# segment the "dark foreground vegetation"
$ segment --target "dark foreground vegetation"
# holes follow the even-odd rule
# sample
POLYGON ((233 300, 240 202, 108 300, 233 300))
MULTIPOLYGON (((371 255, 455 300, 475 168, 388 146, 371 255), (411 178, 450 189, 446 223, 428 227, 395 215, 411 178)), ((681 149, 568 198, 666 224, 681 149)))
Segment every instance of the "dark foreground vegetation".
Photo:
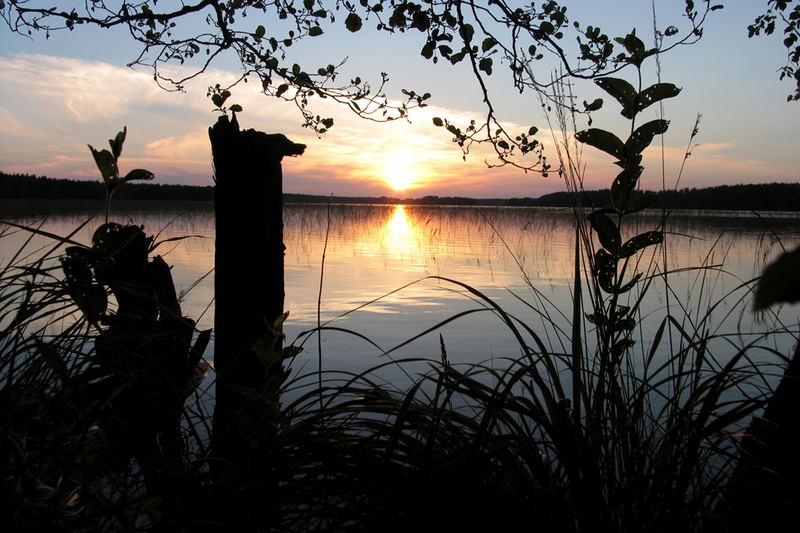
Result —
MULTIPOLYGON (((705 188, 688 188, 660 192, 660 202, 654 206, 672 209, 768 211, 797 211, 800 204, 800 183, 754 184, 728 185, 705 188)), ((479 199, 460 197, 425 196, 421 198, 379 197, 350 197, 284 193, 284 203, 323 203, 382 204, 496 206, 571 207, 575 201, 575 195, 567 192, 556 192, 536 198, 517 198, 479 199)), ((0 198, 79 199, 99 199, 104 193, 103 183, 88 181, 42 177, 24 174, 8 174, 0 172, 0 198)), ((214 201, 214 190, 212 186, 148 184, 132 184, 119 190, 115 197, 119 199, 188 201, 214 201)), ((608 203, 611 191, 605 189, 597 191, 581 191, 582 203, 587 206, 602 206, 608 203)), ((646 195, 647 191, 634 191, 633 196, 646 195)))

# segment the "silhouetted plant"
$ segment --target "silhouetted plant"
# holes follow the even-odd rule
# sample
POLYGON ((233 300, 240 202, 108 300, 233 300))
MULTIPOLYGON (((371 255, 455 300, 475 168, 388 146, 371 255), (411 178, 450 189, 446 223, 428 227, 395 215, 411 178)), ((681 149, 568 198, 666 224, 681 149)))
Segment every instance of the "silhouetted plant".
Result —
POLYGON ((106 188, 106 199, 105 222, 108 223, 111 199, 115 191, 126 182, 134 180, 150 180, 154 179, 154 175, 149 171, 142 169, 135 169, 130 171, 123 177, 121 177, 118 165, 118 161, 121 154, 127 133, 127 129, 125 126, 122 131, 117 133, 115 137, 109 140, 111 151, 104 149, 99 151, 89 145, 90 150, 101 175, 106 188))

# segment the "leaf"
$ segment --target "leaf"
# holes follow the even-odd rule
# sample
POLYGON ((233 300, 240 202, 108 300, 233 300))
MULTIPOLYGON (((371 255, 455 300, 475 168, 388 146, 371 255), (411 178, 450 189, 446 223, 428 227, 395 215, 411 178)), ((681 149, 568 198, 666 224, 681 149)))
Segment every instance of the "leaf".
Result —
POLYGON ((595 211, 587 217, 598 236, 601 244, 604 248, 613 254, 617 254, 621 243, 621 237, 618 229, 616 225, 609 217, 602 213, 595 211))
POLYGON ((428 16, 422 11, 415 11, 412 16, 412 22, 411 26, 417 29, 421 32, 427 31, 430 27, 430 20, 428 16))
POLYGON ((606 292, 611 293, 614 291, 614 279, 616 275, 616 260, 610 253, 603 249, 601 249, 595 252, 594 258, 593 273, 602 289, 606 292))
POLYGON ((451 64, 456 64, 461 61, 462 61, 466 53, 462 51, 451 55, 449 59, 450 59, 451 64))
POLYGON ((576 137, 578 141, 595 147, 621 160, 624 159, 624 150, 625 146, 619 138, 614 134, 604 130, 595 128, 591 128, 577 133, 576 137))
POLYGON ((660 197, 657 193, 643 193, 634 199, 630 207, 625 210, 626 214, 635 213, 651 207, 659 203, 660 197))
POLYGON ((442 127, 444 124, 443 120, 439 117, 433 117, 432 121, 434 125, 438 127, 442 127))
POLYGON ((644 124, 635 130, 628 139, 625 144, 625 152, 626 156, 631 156, 640 154, 652 141, 654 136, 658 134, 662 134, 667 131, 669 125, 669 121, 662 119, 657 119, 644 124))
POLYGON ((144 180, 146 181, 153 180, 155 177, 153 173, 149 171, 142 169, 134 169, 129 172, 121 181, 123 183, 130 181, 137 180, 144 180))
POLYGON ((637 165, 628 168, 622 171, 615 179, 611 187, 611 194, 612 204, 619 212, 626 212, 629 208, 632 192, 635 188, 638 180, 644 168, 637 165))
POLYGON ((67 252, 66 256, 61 259, 61 264, 65 277, 68 293, 78 307, 92 324, 98 322, 107 308, 107 295, 103 287, 94 283, 87 258, 74 252, 76 247, 71 247, 67 252))
POLYGON ((350 13, 347 17, 345 21, 345 26, 350 32, 354 33, 360 30, 362 26, 362 20, 360 16, 355 13, 350 13))
POLYGON ((463 24, 459 29, 459 33, 466 43, 471 43, 474 33, 474 28, 469 24, 463 24))
POLYGON ((280 85, 279 85, 274 96, 279 97, 283 94, 289 89, 289 85, 285 83, 280 85))
POLYGON ((122 131, 118 132, 114 139, 108 141, 111 148, 112 153, 115 159, 118 159, 122 152, 123 145, 126 138, 127 128, 125 126, 122 131))
POLYGON ((784 253, 765 268, 756 287, 754 305, 754 310, 762 310, 774 304, 783 302, 794 303, 800 301, 800 253, 800 246, 793 251, 784 253))
POLYGON ((621 246, 619 250, 619 258, 626 258, 631 256, 648 246, 663 242, 663 233, 659 231, 650 231, 635 236, 630 239, 621 246))
POLYGON ((632 277, 628 282, 617 289, 613 291, 617 294, 621 294, 630 290, 638 281, 642 277, 642 273, 638 273, 632 277))
POLYGON ((229 108, 230 111, 235 112, 242 112, 242 106, 238 104, 232 104, 229 108))
POLYGON ((318 26, 314 26, 309 29, 308 34, 311 37, 315 37, 323 34, 323 32, 322 28, 318 26))
POLYGON ((622 115, 628 118, 627 113, 634 108, 637 93, 633 86, 625 80, 617 78, 607 77, 595 80, 596 84, 619 102, 623 106, 622 115))
POLYGON ((492 75, 492 68, 493 60, 487 57, 479 60, 479 69, 487 73, 487 75, 492 75))
POLYGON ((497 41, 492 37, 487 37, 487 38, 483 40, 481 48, 484 53, 488 51, 492 48, 497 44, 497 41))
POLYGON ((230 91, 224 89, 224 91, 217 93, 212 94, 212 101, 216 107, 221 108, 225 102, 231 95, 230 91))
POLYGON ((584 107, 584 111, 589 112, 598 110, 602 108, 603 102, 603 98, 597 98, 591 103, 583 102, 584 107))
POLYGON ((630 53, 636 64, 641 64, 641 62, 645 57, 645 47, 643 42, 635 35, 635 31, 632 31, 632 33, 627 35, 624 39, 622 43, 628 52, 630 53))
POLYGON ((266 31, 265 27, 263 25, 259 25, 256 29, 256 30, 254 34, 254 38, 258 41, 262 39, 265 35, 266 31))
POLYGON ((622 114, 625 118, 632 119, 634 114, 639 112, 645 109, 654 103, 667 98, 671 98, 677 96, 682 90, 672 83, 657 83, 644 90, 636 96, 633 108, 623 110, 622 114))
POLYGON ((423 47, 421 51, 421 55, 427 59, 430 59, 433 55, 435 47, 435 41, 428 41, 423 47))
POLYGON ((103 180, 107 183, 110 179, 118 176, 118 170, 116 160, 110 151, 104 149, 99 152, 90 145, 88 145, 93 156, 96 164, 101 173, 103 180))

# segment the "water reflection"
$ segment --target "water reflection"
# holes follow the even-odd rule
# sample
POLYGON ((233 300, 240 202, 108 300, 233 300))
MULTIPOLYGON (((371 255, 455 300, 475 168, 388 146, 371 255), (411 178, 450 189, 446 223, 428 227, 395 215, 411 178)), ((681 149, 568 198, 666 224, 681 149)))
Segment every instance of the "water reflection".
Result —
POLYGON ((412 227, 405 212, 404 206, 396 205, 390 219, 383 229, 384 236, 383 243, 386 250, 401 256, 405 253, 409 253, 419 246, 412 227))
MULTIPOLYGON (((544 336, 554 340, 554 325, 565 328, 571 296, 574 235, 572 216, 568 210, 510 208, 473 208, 417 206, 328 206, 286 205, 285 212, 286 309, 291 311, 286 330, 289 339, 316 325, 322 250, 328 240, 320 311, 322 320, 363 333, 383 348, 389 348, 458 313, 482 306, 466 290, 430 276, 443 276, 465 282, 489 296, 544 336)), ((794 216, 772 217, 769 230, 757 217, 738 214, 696 214, 671 218, 666 243, 670 269, 713 263, 721 267, 714 271, 670 274, 671 289, 694 317, 711 302, 758 273, 761 265, 781 251, 774 237, 779 235, 787 249, 796 245, 800 236, 800 218, 794 216)), ((115 203, 117 221, 144 224, 148 233, 160 233, 159 239, 190 235, 198 236, 158 248, 172 266, 177 289, 187 291, 184 307, 185 314, 199 319, 200 328, 213 325, 213 275, 214 231, 213 208, 210 204, 184 204, 147 210, 115 203)), ((400 355, 439 356, 439 331, 443 334, 451 360, 474 361, 517 355, 519 350, 497 317, 486 311, 463 318, 408 346, 400 355)), ((327 332, 323 337, 326 366, 355 369, 380 362, 380 351, 359 338, 343 333, 327 332)), ((741 311, 727 315, 732 307, 720 306, 715 327, 736 332, 752 320, 746 302, 741 311)), ((87 219, 88 211, 49 217, 42 229, 65 235, 87 219)), ((663 283, 648 295, 644 315, 660 316, 666 303, 663 283)), ((659 219, 646 214, 633 221, 629 230, 632 235, 653 228, 659 219)), ((14 253, 23 236, 19 235, 0 241, 0 264, 14 253)), ((96 217, 76 238, 86 243, 100 219, 96 217)), ((42 215, 20 219, 29 223, 42 221, 42 215)), ((785 322, 798 323, 793 315, 785 322)))

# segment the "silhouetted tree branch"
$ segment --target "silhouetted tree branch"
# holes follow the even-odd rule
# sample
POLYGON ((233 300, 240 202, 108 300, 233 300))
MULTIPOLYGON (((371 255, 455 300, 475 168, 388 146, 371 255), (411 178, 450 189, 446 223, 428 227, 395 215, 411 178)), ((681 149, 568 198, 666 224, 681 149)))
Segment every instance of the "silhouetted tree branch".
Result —
POLYGON ((800 3, 796 0, 767 0, 767 10, 756 18, 753 24, 748 26, 749 37, 761 35, 762 31, 766 36, 774 33, 778 21, 783 23, 784 44, 787 49, 787 60, 785 65, 779 69, 781 81, 785 78, 793 78, 797 84, 794 93, 787 96, 787 101, 795 101, 800 100, 800 3))
MULTIPOLYGON (((313 113, 310 104, 314 97, 336 101, 363 118, 382 122, 407 117, 411 108, 425 106, 431 95, 403 88, 401 100, 391 100, 385 91, 389 76, 383 71, 375 89, 360 75, 341 81, 343 59, 313 67, 289 60, 289 48, 303 40, 319 38, 328 30, 341 23, 350 32, 359 32, 371 21, 379 33, 398 35, 412 32, 420 35, 421 57, 440 65, 455 65, 467 59, 487 107, 483 119, 460 127, 448 121, 440 121, 466 156, 473 143, 491 143, 501 166, 508 164, 527 170, 547 171, 533 126, 519 134, 507 131, 497 114, 486 80, 497 72, 504 71, 519 92, 534 91, 556 106, 551 87, 566 77, 589 79, 614 73, 625 66, 624 53, 618 53, 613 40, 598 27, 568 20, 566 7, 553 0, 523 5, 503 0, 472 1, 442 0, 415 2, 400 0, 349 1, 293 0, 201 0, 177 3, 153 0, 91 0, 73 3, 72 7, 54 7, 40 0, 0 0, 0 13, 11 31, 24 35, 76 29, 83 25, 103 28, 124 27, 141 49, 129 65, 146 65, 153 70, 155 80, 166 89, 181 90, 187 82, 202 73, 223 54, 235 53, 241 65, 239 81, 257 77, 265 94, 295 102, 305 125, 321 135, 333 125, 333 119, 313 113), (552 64, 540 62, 554 59, 562 66, 560 76, 551 77, 552 64), (180 75, 166 73, 165 65, 181 65, 180 75), (544 67, 547 71, 544 81, 534 76, 544 67)), ((664 29, 660 52, 699 40, 707 13, 719 7, 704 1, 685 0, 683 12, 687 23, 682 32, 672 25, 664 29)), ((596 101, 575 111, 589 113, 602 105, 596 101)))

